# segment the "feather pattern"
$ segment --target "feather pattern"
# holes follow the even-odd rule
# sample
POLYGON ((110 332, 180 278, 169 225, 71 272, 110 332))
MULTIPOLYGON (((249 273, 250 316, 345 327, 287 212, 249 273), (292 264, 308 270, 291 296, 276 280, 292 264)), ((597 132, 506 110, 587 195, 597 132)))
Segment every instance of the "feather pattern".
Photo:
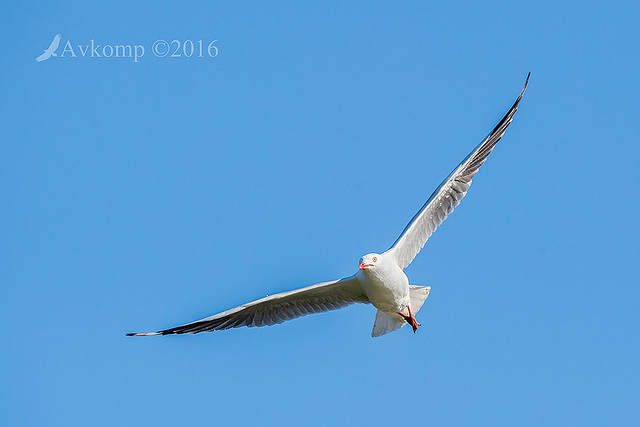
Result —
POLYGON ((503 135, 512 120, 528 84, 529 74, 520 94, 511 108, 490 133, 452 172, 431 195, 427 201, 405 228, 398 239, 387 252, 393 254, 399 266, 403 269, 408 266, 423 247, 430 236, 455 208, 466 194, 476 173, 503 135))
POLYGON ((355 303, 368 303, 369 301, 358 280, 355 276, 339 280, 321 283, 295 290, 272 295, 188 324, 156 332, 144 333, 130 333, 129 336, 181 334, 187 333, 192 334, 207 331, 221 330, 245 326, 254 327, 273 325, 310 314, 339 309, 355 303))

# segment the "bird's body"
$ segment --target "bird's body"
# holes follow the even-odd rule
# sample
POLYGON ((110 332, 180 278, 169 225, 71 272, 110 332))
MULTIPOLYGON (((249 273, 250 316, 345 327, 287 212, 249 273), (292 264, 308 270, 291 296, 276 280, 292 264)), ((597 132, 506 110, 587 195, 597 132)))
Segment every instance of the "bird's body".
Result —
POLYGON ((385 255, 372 254, 364 257, 360 265, 372 263, 371 258, 377 258, 376 268, 363 268, 357 273, 356 277, 359 281, 370 302, 378 309, 388 313, 396 313, 406 311, 409 304, 409 281, 406 275, 389 254, 385 255))
POLYGON ((372 253, 361 257, 357 274, 340 280, 322 283, 295 290, 272 295, 188 324, 156 332, 127 334, 136 336, 145 335, 160 335, 190 333, 228 329, 243 326, 261 326, 270 325, 306 315, 341 308, 354 303, 370 303, 378 309, 375 320, 372 336, 381 336, 409 323, 415 332, 420 325, 414 317, 430 293, 430 287, 409 285, 409 280, 403 270, 408 266, 422 248, 430 236, 455 208, 466 194, 475 175, 504 133, 511 122, 526 88, 529 77, 528 75, 524 88, 511 108, 489 135, 467 156, 439 186, 405 228, 391 248, 382 254, 372 253))

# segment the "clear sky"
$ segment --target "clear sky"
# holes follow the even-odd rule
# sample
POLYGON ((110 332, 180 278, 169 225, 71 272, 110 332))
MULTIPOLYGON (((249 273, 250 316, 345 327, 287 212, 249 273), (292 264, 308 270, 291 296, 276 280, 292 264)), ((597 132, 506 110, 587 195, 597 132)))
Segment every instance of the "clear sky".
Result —
POLYGON ((325 425, 335 422, 353 425, 640 425, 639 205, 638 49, 640 13, 636 2, 357 2, 112 2, 12 2, 3 6, 0 29, 3 45, 0 65, 0 320, 3 326, 0 360, 0 425, 325 425), (361 254, 386 250, 441 180, 487 134, 514 101, 529 70, 532 78, 515 120, 476 178, 467 196, 406 271, 412 283, 432 286, 432 293, 417 317, 422 326, 415 336, 408 327, 381 338, 370 338, 375 308, 359 305, 274 326, 181 336, 128 338, 126 332, 155 330, 185 323, 267 295, 353 274, 361 254), (89 57, 91 40, 98 46, 143 45, 143 57, 89 57), (153 43, 164 40, 186 54, 202 40, 203 56, 155 57, 153 43), (59 32, 58 56, 35 62, 59 32), (206 50, 215 39, 213 59, 206 50))

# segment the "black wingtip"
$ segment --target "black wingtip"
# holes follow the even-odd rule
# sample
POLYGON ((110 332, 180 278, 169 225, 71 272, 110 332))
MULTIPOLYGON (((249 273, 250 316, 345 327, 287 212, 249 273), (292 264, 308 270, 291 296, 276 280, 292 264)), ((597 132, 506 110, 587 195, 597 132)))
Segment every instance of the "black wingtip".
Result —
POLYGON ((531 73, 532 72, 528 72, 524 86, 521 93, 520 98, 521 98, 525 91, 527 87, 531 73))
MULTIPOLYGON (((525 82, 520 94, 519 95, 512 107, 509 113, 508 112, 504 119, 503 120, 507 118, 510 114, 511 112, 515 112, 523 96, 528 85, 529 80, 531 73, 530 71, 527 75, 525 82)), ((497 127, 496 125, 496 129, 499 127, 502 122, 502 120, 497 127)))
POLYGON ((150 332, 148 333, 127 333, 126 336, 148 336, 159 335, 162 333, 160 332, 150 332))

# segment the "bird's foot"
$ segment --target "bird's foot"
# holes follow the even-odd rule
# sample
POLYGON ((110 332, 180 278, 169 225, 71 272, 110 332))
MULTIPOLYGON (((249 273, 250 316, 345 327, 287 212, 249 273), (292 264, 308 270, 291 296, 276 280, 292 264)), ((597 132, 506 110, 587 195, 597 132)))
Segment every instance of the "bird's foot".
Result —
POLYGON ((408 316, 403 314, 404 313, 398 313, 399 315, 403 317, 406 322, 412 327, 414 333, 416 333, 418 327, 422 325, 418 323, 409 306, 407 306, 407 307, 409 314, 408 316))

